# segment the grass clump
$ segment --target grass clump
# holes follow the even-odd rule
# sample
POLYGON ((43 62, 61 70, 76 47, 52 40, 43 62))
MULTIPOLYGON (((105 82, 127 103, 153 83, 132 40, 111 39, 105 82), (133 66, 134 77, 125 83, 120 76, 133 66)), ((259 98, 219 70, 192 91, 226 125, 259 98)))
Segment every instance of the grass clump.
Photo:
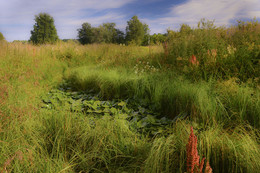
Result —
MULTIPOLYGON (((198 151, 200 156, 206 157, 210 164, 214 172, 250 172, 259 169, 260 164, 259 161, 259 144, 257 138, 257 136, 254 132, 250 133, 243 127, 236 127, 234 130, 230 131, 228 129, 224 129, 220 126, 214 126, 203 130, 195 129, 195 133, 197 133, 198 141, 198 151), (255 153, 252 156, 251 153, 255 153)), ((189 130, 189 125, 183 121, 179 121, 173 126, 174 132, 166 138, 158 138, 154 140, 150 153, 146 161, 146 165, 145 170, 148 172, 186 172, 186 145, 188 140, 189 130)))
POLYGON ((168 54, 166 62, 175 66, 179 71, 196 80, 202 79, 207 80, 211 78, 222 79, 227 79, 231 77, 239 78, 242 81, 246 81, 250 78, 254 80, 259 77, 260 73, 259 62, 260 55, 259 48, 259 39, 260 30, 258 21, 254 20, 246 22, 247 23, 239 21, 237 25, 229 28, 215 27, 213 21, 207 21, 203 19, 198 23, 198 27, 193 29, 181 29, 180 32, 176 32, 170 31, 169 33, 167 50, 168 54), (196 63, 192 62, 192 57, 196 59, 196 63))
POLYGON ((59 117, 54 113, 44 117, 39 121, 43 124, 36 126, 34 132, 38 132, 38 136, 42 141, 39 143, 43 150, 47 152, 48 156, 52 158, 65 158, 69 164, 70 163, 74 171, 78 172, 82 171, 86 172, 95 171, 111 171, 114 169, 127 169, 138 170, 142 161, 143 157, 142 155, 146 153, 147 149, 144 145, 147 140, 142 139, 131 131, 130 130, 126 120, 125 120, 119 115, 113 118, 109 116, 105 116, 100 119, 93 117, 87 117, 84 115, 67 114, 65 113, 61 115, 59 111, 59 117), (125 168, 116 168, 120 165, 125 168))

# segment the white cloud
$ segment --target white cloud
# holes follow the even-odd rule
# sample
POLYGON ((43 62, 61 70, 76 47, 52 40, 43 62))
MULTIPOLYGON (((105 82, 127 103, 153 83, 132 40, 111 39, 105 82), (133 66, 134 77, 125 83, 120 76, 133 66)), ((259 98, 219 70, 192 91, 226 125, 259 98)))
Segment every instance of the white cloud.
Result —
POLYGON ((163 17, 152 20, 146 19, 148 24, 157 26, 157 30, 162 29, 160 26, 164 26, 166 25, 171 27, 171 29, 175 29, 179 28, 180 24, 184 23, 188 24, 194 28, 200 20, 200 19, 205 18, 211 20, 215 20, 215 25, 228 25, 236 19, 251 18, 255 17, 260 18, 260 0, 188 0, 187 2, 177 5, 172 6, 170 13, 169 13, 163 17))
POLYGON ((71 19, 71 20, 64 19, 60 22, 65 22, 70 25, 80 25, 85 22, 87 22, 94 26, 99 25, 105 22, 115 22, 120 20, 124 18, 125 17, 124 15, 120 15, 116 13, 111 12, 107 12, 109 13, 106 13, 106 15, 99 16, 85 17, 81 19, 75 20, 71 19))

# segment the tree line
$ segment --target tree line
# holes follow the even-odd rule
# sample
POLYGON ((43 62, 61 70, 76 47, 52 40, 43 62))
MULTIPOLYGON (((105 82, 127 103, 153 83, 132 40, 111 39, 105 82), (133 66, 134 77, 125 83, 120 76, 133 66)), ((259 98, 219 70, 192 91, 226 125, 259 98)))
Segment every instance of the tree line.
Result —
POLYGON ((78 30, 78 34, 79 42, 83 44, 102 43, 124 43, 124 33, 118 29, 115 28, 116 24, 114 23, 104 23, 101 25, 97 27, 92 27, 90 23, 83 23, 81 28, 79 29, 78 30))
MULTIPOLYGON (((133 16, 127 23, 125 32, 121 31, 122 30, 116 28, 116 23, 104 23, 100 26, 96 27, 91 26, 91 24, 86 22, 81 25, 81 28, 78 29, 78 41, 82 44, 105 43, 123 44, 132 45, 140 45, 159 44, 165 41, 167 35, 163 34, 155 34, 151 35, 149 34, 150 30, 148 25, 140 21, 137 16, 133 16)), ((31 36, 29 41, 35 44, 55 43, 58 39, 59 40, 53 17, 46 13, 41 13, 35 16, 35 23, 31 32, 31 36)))

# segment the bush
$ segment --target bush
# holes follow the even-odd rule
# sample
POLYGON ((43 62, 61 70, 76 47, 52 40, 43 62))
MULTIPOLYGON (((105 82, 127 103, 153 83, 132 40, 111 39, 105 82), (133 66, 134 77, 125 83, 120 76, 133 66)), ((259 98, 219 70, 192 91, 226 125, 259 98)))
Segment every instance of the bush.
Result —
POLYGON ((227 28, 219 27, 215 27, 213 21, 207 21, 203 18, 199 23, 197 28, 191 30, 187 25, 182 25, 180 32, 176 32, 170 31, 168 35, 168 43, 167 52, 169 52, 166 63, 174 65, 179 70, 187 74, 194 79, 194 78, 198 79, 202 78, 207 80, 213 77, 225 79, 231 77, 236 77, 243 81, 244 81, 250 78, 257 78, 260 74, 260 70, 259 66, 260 60, 260 51, 259 47, 260 43, 259 38, 260 31, 258 22, 254 20, 249 22, 245 23, 239 21, 237 26, 227 28))

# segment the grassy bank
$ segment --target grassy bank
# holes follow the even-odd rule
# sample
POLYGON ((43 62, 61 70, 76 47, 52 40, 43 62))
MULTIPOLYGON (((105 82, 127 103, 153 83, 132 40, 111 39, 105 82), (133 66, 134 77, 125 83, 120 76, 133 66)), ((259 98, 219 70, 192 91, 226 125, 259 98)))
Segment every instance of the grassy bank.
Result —
MULTIPOLYGON (((200 54, 203 58, 197 58, 199 62, 194 64, 188 59, 193 55, 199 57, 198 54, 180 49, 179 54, 173 48, 183 43, 183 39, 173 40, 169 42, 168 51, 161 46, 142 47, 113 45, 91 45, 83 46, 76 43, 58 43, 54 45, 35 46, 28 44, 0 42, 0 134, 0 171, 5 172, 156 172, 187 172, 186 159, 186 146, 192 125, 195 134, 198 138, 198 151, 201 158, 206 157, 214 172, 254 172, 260 168, 259 130, 260 124, 260 94, 257 76, 258 68, 250 58, 242 61, 253 62, 248 72, 242 62, 241 66, 228 63, 222 69, 220 65, 222 53, 219 53, 215 64, 211 64, 217 72, 217 76, 212 74, 212 68, 207 67, 207 50, 201 49, 205 54, 200 54), (234 65, 233 72, 222 74, 223 70, 228 69, 234 65), (149 132, 154 126, 157 133, 149 132), (251 76, 251 70, 256 71, 251 76), (161 123, 167 120, 168 124, 161 123), (238 68, 240 73, 235 73, 238 68)), ((241 49, 236 47, 237 52, 244 52, 245 57, 258 58, 257 41, 248 54, 246 46, 251 44, 244 44, 241 49)), ((238 38, 234 36, 221 50, 225 53, 228 45, 238 38)), ((230 61, 241 55, 228 55, 230 61)), ((218 44, 213 44, 212 39, 207 41, 212 44, 212 48, 218 44)), ((195 35, 203 31, 191 31, 195 35)), ((185 50, 196 50, 190 47, 185 50)))
POLYGON ((129 73, 113 69, 109 70, 105 70, 94 67, 83 66, 83 67, 75 68, 67 78, 75 90, 93 90, 97 92, 101 91, 101 95, 106 99, 117 98, 126 98, 130 97, 140 99, 145 102, 149 103, 153 110, 158 111, 162 115, 166 115, 167 117, 174 118, 180 115, 187 115, 193 120, 206 125, 213 122, 222 122, 226 124, 241 122, 248 122, 253 126, 259 129, 260 122, 259 117, 260 113, 259 90, 253 89, 248 86, 240 86, 232 79, 225 81, 215 82, 217 81, 201 82, 194 83, 186 79, 176 76, 176 73, 150 74, 146 74, 138 75, 133 73, 129 73))

